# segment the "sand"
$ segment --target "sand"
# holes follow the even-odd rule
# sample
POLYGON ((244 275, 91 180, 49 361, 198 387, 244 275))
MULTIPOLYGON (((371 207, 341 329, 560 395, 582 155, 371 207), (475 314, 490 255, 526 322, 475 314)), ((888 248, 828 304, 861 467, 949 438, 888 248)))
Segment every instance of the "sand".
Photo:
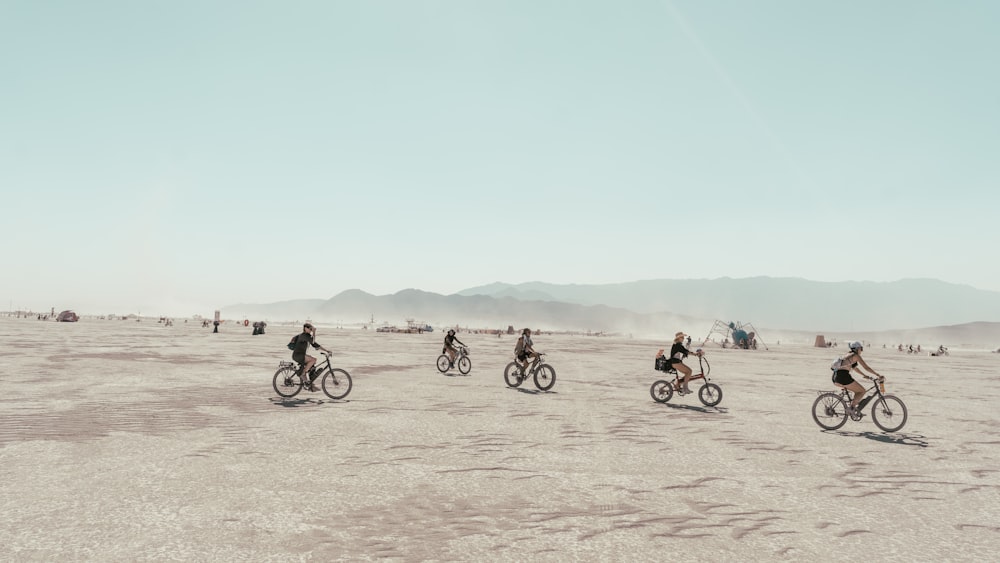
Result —
POLYGON ((712 560, 994 560, 1000 543, 1000 427, 997 422, 1000 354, 955 351, 948 357, 915 356, 879 349, 865 351, 869 363, 888 377, 887 390, 905 400, 910 418, 902 431, 885 435, 867 417, 833 432, 822 432, 809 415, 816 393, 830 389, 828 366, 835 352, 803 346, 771 346, 770 351, 709 350, 712 379, 725 393, 718 408, 704 408, 693 394, 658 405, 649 397, 654 352, 666 342, 540 334, 534 340, 558 373, 552 392, 507 388, 501 376, 515 339, 459 334, 471 348, 473 368, 469 377, 442 375, 434 368, 443 334, 381 334, 320 326, 319 341, 336 351, 335 364, 354 376, 354 391, 341 402, 308 391, 291 400, 279 400, 270 381, 295 327, 271 324, 261 337, 226 323, 217 335, 193 322, 166 327, 149 320, 60 323, 2 318, 0 331, 0 560, 186 560, 590 560, 613 561, 712 560))

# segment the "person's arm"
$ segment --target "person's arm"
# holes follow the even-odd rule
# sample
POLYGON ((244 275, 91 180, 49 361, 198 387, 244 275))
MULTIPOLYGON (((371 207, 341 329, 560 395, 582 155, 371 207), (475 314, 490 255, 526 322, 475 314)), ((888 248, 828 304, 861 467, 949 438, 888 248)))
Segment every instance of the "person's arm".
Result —
MULTIPOLYGON (((859 365, 863 367, 876 377, 883 377, 873 370, 863 359, 859 354, 857 358, 859 365)), ((859 373, 861 373, 859 369, 859 373)))
POLYGON ((465 343, 461 341, 456 338, 455 341, 456 342, 461 345, 464 346, 468 346, 464 344, 465 343))

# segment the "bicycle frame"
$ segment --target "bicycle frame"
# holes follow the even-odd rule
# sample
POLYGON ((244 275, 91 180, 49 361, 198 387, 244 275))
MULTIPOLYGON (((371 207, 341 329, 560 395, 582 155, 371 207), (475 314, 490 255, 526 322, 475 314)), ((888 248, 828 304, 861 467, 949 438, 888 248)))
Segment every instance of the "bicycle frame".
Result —
MULTIPOLYGON (((704 356, 699 356, 699 365, 700 373, 692 373, 689 381, 694 381, 699 379, 703 379, 707 382, 712 380, 708 376, 710 372, 710 365, 704 356), (708 371, 705 370, 706 366, 708 367, 708 371)), ((683 378, 677 370, 672 367, 664 373, 675 375, 675 380, 672 382, 677 390, 678 385, 682 382, 683 378)))
MULTIPOLYGON (((526 378, 534 375, 538 367, 541 363, 543 353, 535 353, 535 356, 531 364, 528 365, 527 368, 521 368, 523 372, 523 376, 526 378)), ((521 367, 518 362, 518 367, 521 367)))
MULTIPOLYGON (((866 376, 864 377, 873 381, 873 385, 864 392, 861 399, 858 404, 858 408, 860 409, 867 405, 871 400, 872 398, 884 396, 881 386, 884 385, 873 379, 866 376), (868 395, 873 390, 876 392, 869 397, 868 395)), ((840 387, 841 395, 850 407, 852 403, 852 399, 847 388, 840 387)))

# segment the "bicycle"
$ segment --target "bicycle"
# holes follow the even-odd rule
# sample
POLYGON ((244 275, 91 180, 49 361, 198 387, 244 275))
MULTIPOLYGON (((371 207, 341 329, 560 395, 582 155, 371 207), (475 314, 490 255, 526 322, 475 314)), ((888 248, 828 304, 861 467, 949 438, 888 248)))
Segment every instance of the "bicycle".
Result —
POLYGON ((812 414, 814 421, 822 428, 826 430, 835 430, 843 426, 849 417, 854 421, 860 421, 863 416, 862 411, 873 398, 875 400, 871 410, 872 420, 880 429, 886 432, 894 432, 899 430, 906 424, 908 413, 905 405, 897 396, 885 394, 884 385, 885 378, 880 376, 877 380, 866 375, 865 379, 876 381, 874 385, 865 391, 864 396, 874 389, 875 393, 862 399, 853 411, 849 410, 850 398, 847 389, 841 389, 840 393, 834 392, 823 392, 818 396, 813 405, 812 414))
MULTIPOLYGON (((313 375, 308 379, 313 382, 320 378, 322 391, 331 399, 342 399, 348 395, 352 389, 352 379, 349 373, 342 369, 332 367, 330 361, 330 354, 323 352, 325 363, 320 362, 313 369, 313 375)), ((273 386, 278 395, 284 398, 291 398, 298 394, 306 384, 306 380, 301 373, 304 367, 293 362, 281 361, 273 379, 273 386)))
POLYGON ((437 360, 437 368, 441 373, 445 373, 457 364, 458 369, 462 375, 467 375, 471 369, 471 361, 469 357, 469 351, 467 347, 463 346, 458 346, 458 358, 454 365, 450 358, 446 353, 442 353, 437 360))
MULTIPOLYGON (((674 381, 658 380, 650 386, 650 394, 653 400, 659 403, 666 403, 671 399, 675 391, 679 392, 682 384, 682 378, 675 368, 671 367, 668 357, 662 356, 656 358, 654 366, 655 370, 675 374, 674 381)), ((699 400, 706 406, 713 407, 719 404, 722 399, 722 390, 717 384, 711 383, 708 376, 710 372, 710 364, 702 354, 699 358, 700 373, 692 373, 689 383, 699 379, 704 380, 704 384, 699 388, 698 393, 699 400)))
POLYGON ((526 374, 519 362, 515 361, 510 362, 506 367, 504 371, 504 378, 507 385, 513 388, 519 387, 529 377, 533 377, 535 385, 540 391, 548 391, 553 387, 556 379, 556 371, 548 364, 540 363, 544 354, 536 353, 533 362, 528 368, 526 374))

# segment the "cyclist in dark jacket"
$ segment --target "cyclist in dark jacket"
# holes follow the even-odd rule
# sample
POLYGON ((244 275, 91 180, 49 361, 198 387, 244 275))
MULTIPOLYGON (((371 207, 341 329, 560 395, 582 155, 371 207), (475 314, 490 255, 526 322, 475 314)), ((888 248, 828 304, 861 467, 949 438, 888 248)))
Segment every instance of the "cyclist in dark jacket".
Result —
POLYGON ((316 362, 316 358, 307 354, 306 351, 310 345, 314 348, 322 350, 328 354, 333 353, 315 341, 316 329, 310 322, 303 325, 303 332, 295 336, 291 342, 295 345, 292 354, 292 359, 296 362, 302 365, 302 377, 306 387, 310 391, 316 391, 313 381, 315 374, 311 371, 316 362))

